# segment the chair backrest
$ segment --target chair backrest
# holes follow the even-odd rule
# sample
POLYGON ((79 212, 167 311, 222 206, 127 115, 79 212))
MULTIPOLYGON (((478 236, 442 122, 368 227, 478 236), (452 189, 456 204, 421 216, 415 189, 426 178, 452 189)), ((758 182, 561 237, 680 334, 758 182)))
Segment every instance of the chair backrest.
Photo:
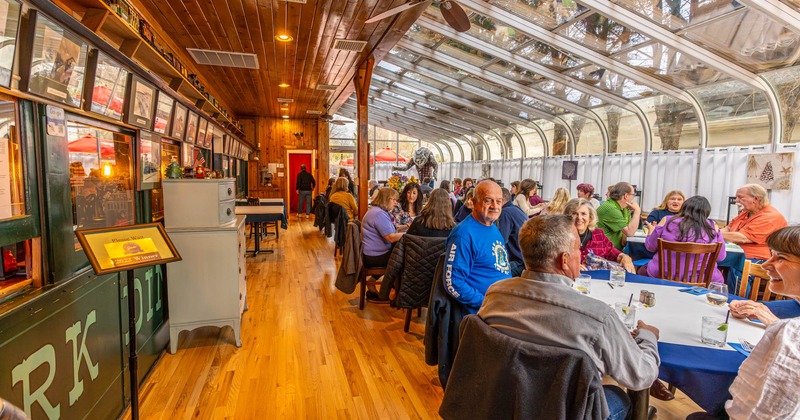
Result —
POLYGON ((722 245, 721 243, 703 244, 688 242, 671 242, 658 238, 659 272, 660 278, 706 287, 711 281, 717 258, 722 245))
POLYGON ((405 234, 402 240, 405 248, 403 268, 396 300, 396 306, 400 308, 412 309, 426 306, 430 300, 431 288, 439 257, 444 254, 445 250, 446 237, 424 237, 405 234))
POLYGON ((787 298, 782 295, 775 294, 771 292, 768 285, 770 277, 764 268, 759 264, 753 263, 749 260, 745 260, 739 288, 737 295, 755 301, 759 300, 763 301, 782 300, 787 298), (749 297, 747 294, 748 282, 750 285, 750 290, 749 297), (748 281, 751 276, 753 278, 752 282, 748 281))
POLYGON ((260 206, 260 199, 257 197, 247 197, 247 205, 250 206, 260 206))

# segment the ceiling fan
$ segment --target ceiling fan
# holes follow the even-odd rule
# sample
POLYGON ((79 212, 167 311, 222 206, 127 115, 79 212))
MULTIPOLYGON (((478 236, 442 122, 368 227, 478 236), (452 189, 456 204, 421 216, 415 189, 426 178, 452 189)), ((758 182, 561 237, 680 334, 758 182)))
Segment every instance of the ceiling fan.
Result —
POLYGON ((330 105, 326 103, 322 106, 325 108, 325 112, 319 116, 320 120, 327 122, 334 125, 344 125, 349 123, 353 123, 355 121, 347 120, 334 120, 334 118, 328 111, 330 105))
MULTIPOLYGON (((454 0, 446 0, 442 1, 432 1, 438 7, 445 21, 458 32, 464 32, 470 30, 470 23, 469 18, 463 8, 454 0)), ((396 7, 379 14, 367 20, 365 23, 372 23, 394 15, 417 6, 430 4, 432 0, 411 0, 407 3, 396 7)))

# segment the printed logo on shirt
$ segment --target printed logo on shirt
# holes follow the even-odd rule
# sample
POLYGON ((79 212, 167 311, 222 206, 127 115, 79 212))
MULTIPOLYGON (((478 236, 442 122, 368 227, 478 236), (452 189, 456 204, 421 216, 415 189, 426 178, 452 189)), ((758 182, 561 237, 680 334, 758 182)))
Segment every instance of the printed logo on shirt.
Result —
POLYGON ((460 295, 455 289, 452 284, 452 269, 453 267, 452 262, 454 261, 457 247, 457 246, 454 242, 451 247, 448 257, 448 263, 446 264, 445 277, 445 286, 448 293, 455 298, 458 298, 460 295))
POLYGON ((510 266, 507 254, 505 247, 501 241, 496 241, 492 246, 495 259, 495 268, 500 271, 506 274, 510 274, 510 266))

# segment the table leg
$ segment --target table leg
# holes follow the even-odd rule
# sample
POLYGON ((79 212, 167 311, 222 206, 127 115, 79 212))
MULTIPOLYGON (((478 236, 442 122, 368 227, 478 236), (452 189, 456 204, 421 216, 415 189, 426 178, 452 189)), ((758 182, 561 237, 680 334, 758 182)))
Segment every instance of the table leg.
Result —
POLYGON ((647 420, 649 415, 649 388, 644 390, 638 391, 626 390, 632 404, 630 419, 634 420, 647 420))

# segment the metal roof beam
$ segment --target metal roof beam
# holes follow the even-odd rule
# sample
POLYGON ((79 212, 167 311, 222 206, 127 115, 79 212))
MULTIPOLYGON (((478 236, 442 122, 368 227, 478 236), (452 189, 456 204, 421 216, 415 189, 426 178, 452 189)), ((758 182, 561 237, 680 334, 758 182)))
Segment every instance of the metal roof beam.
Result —
POLYGON ((405 111, 421 115, 421 116, 435 120, 447 122, 449 124, 468 128, 474 131, 486 131, 490 129, 481 125, 473 124, 468 121, 459 120, 448 115, 439 113, 423 107, 418 107, 411 103, 412 108, 405 106, 406 102, 401 101, 389 95, 371 95, 371 100, 378 99, 380 102, 375 102, 376 106, 380 106, 381 102, 385 102, 394 107, 400 108, 405 111))
MULTIPOLYGON (((434 121, 427 120, 427 117, 408 113, 403 108, 390 104, 389 105, 394 107, 397 109, 387 109, 375 103, 374 99, 370 98, 369 100, 370 110, 378 110, 388 114, 392 114, 406 118, 424 125, 434 125, 434 121)), ((451 124, 444 125, 440 124, 435 125, 439 129, 452 132, 457 135, 474 133, 475 132, 468 128, 454 126, 451 124)), ((351 102, 355 102, 351 99, 347 100, 351 102)))
POLYGON ((791 7, 778 0, 737 0, 741 3, 752 9, 757 11, 786 26, 796 32, 800 32, 800 14, 791 7))
MULTIPOLYGON (((466 133, 471 134, 475 133, 470 132, 463 133, 439 126, 428 126, 427 122, 420 121, 412 118, 399 116, 397 113, 380 109, 370 107, 370 115, 374 114, 381 117, 387 118, 390 120, 395 120, 402 121, 402 123, 411 127, 423 128, 431 132, 437 133, 441 136, 450 137, 456 137, 466 133)), ((348 106, 351 111, 355 111, 355 106, 349 98, 348 101, 342 106, 348 106)))

